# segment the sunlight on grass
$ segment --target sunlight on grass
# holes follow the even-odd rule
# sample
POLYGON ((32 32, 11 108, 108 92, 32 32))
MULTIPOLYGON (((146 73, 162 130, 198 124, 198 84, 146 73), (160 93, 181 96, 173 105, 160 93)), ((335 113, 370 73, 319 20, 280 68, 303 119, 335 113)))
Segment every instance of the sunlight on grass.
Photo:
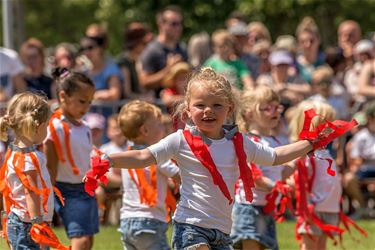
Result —
MULTIPOLYGON (((353 229, 353 235, 357 240, 352 239, 347 232, 344 238, 344 248, 350 250, 371 250, 375 249, 375 220, 369 220, 365 221, 363 220, 357 223, 368 232, 369 236, 368 238, 364 238, 353 229)), ((117 227, 100 227, 100 233, 95 236, 94 250, 122 250, 123 248, 120 239, 120 234, 117 230, 117 227)), ((295 222, 288 221, 277 225, 278 238, 280 250, 298 249, 298 244, 295 239, 294 230, 295 222)), ((54 228, 54 231, 59 238, 64 244, 68 245, 69 242, 62 227, 58 228, 54 228)), ((8 248, 4 240, 0 240, 0 250, 7 249, 8 248)), ((328 250, 341 249, 340 247, 333 246, 331 242, 328 245, 328 250)), ((168 239, 171 238, 172 229, 170 228, 168 232, 168 239)))

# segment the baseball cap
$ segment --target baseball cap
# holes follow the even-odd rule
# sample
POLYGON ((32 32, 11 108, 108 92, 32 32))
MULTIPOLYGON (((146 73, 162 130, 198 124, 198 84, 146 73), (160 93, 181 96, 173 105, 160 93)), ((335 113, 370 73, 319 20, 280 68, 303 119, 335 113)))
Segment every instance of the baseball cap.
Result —
POLYGON ((234 24, 228 29, 229 33, 235 36, 246 36, 248 35, 248 31, 247 26, 245 23, 241 22, 237 22, 234 24))
POLYGON ((276 66, 276 65, 285 64, 291 65, 293 63, 293 59, 289 52, 284 50, 276 50, 278 51, 273 51, 269 57, 269 60, 270 64, 276 66))
POLYGON ((296 40, 293 36, 289 35, 282 35, 278 37, 274 45, 275 48, 279 50, 287 50, 290 52, 295 52, 297 49, 297 44, 296 40))
POLYGON ((98 113, 88 113, 85 117, 85 119, 89 128, 92 129, 99 129, 104 130, 105 128, 105 122, 106 124, 105 118, 104 116, 98 113))
POLYGON ((356 54, 365 53, 371 53, 374 49, 374 43, 372 41, 365 39, 363 40, 361 40, 355 45, 354 50, 356 54))

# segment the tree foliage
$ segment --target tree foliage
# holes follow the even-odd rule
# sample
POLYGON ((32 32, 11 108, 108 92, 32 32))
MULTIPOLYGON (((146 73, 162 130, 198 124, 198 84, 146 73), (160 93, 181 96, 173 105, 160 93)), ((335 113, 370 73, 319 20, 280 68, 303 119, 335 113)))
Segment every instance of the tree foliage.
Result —
POLYGON ((207 0, 203 1, 181 0, 177 1, 163 0, 151 0, 147 1, 131 0, 19 0, 23 6, 23 16, 19 19, 24 21, 25 38, 33 36, 39 38, 49 47, 63 41, 77 43, 84 33, 85 29, 90 23, 99 22, 107 25, 110 37, 110 51, 115 54, 121 52, 123 41, 122 33, 126 24, 132 21, 141 21, 147 23, 156 33, 155 15, 160 9, 170 4, 177 4, 183 9, 185 20, 184 38, 186 41, 191 34, 205 30, 211 33, 215 29, 224 27, 225 20, 232 11, 239 10, 244 13, 249 21, 263 21, 270 30, 273 39, 282 34, 294 34, 299 21, 306 15, 312 16, 316 21, 322 34, 322 40, 325 45, 335 44, 336 38, 337 25, 344 19, 354 19, 360 23, 364 33, 373 31, 375 26, 375 0, 248 0, 207 0))

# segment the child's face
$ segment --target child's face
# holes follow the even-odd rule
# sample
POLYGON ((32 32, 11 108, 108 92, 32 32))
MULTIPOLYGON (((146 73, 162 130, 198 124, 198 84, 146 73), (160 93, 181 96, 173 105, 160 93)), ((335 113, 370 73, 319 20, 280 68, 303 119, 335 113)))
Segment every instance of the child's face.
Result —
POLYGON ((155 144, 157 142, 162 139, 165 135, 165 127, 161 121, 161 117, 149 117, 143 125, 143 131, 144 141, 149 145, 155 144))
POLYGON ((263 103, 259 105, 259 109, 253 113, 253 118, 251 122, 257 129, 264 130, 270 130, 276 128, 279 122, 281 114, 284 109, 284 108, 280 103, 276 101, 271 101, 273 102, 263 103))
POLYGON ((43 142, 47 135, 47 131, 48 123, 47 121, 42 123, 41 123, 38 127, 35 134, 35 138, 33 138, 33 143, 37 145, 41 144, 43 142))
POLYGON ((126 140, 125 136, 122 133, 120 128, 115 120, 109 120, 108 124, 107 133, 108 138, 112 141, 119 145, 123 144, 126 140))
POLYGON ((91 130, 91 131, 93 143, 96 147, 100 147, 102 143, 103 130, 99 128, 94 128, 92 129, 91 130))
POLYGON ((330 82, 327 80, 322 80, 320 81, 313 81, 312 87, 313 87, 314 92, 321 95, 325 97, 329 97, 330 95, 330 82))
POLYGON ((214 49, 215 47, 215 53, 218 54, 221 59, 225 60, 229 59, 230 55, 233 53, 233 49, 231 45, 230 46, 230 42, 221 41, 216 43, 214 49))
POLYGON ((72 119, 77 120, 81 119, 88 111, 89 109, 94 96, 95 90, 93 87, 85 84, 81 84, 83 85, 69 97, 63 90, 59 94, 61 102, 61 107, 68 117, 72 119))
POLYGON ((203 134, 213 139, 218 139, 222 137, 222 125, 224 124, 225 120, 232 111, 233 107, 228 102, 225 98, 212 94, 210 90, 204 87, 196 87, 190 90, 192 93, 190 101, 188 105, 188 116, 203 134))

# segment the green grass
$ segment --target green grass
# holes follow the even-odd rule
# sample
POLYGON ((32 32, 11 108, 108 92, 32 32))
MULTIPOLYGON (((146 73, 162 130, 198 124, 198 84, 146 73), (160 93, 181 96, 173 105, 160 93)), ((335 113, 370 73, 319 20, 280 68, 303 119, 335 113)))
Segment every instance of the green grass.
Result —
MULTIPOLYGON (((353 234, 355 238, 360 241, 353 240, 346 232, 344 239, 344 245, 345 249, 350 250, 375 250, 375 220, 368 220, 366 221, 362 220, 357 223, 362 227, 368 232, 369 236, 368 238, 364 238, 361 236, 353 229, 353 234)), ((95 236, 94 250, 123 250, 122 245, 120 239, 120 233, 118 232, 116 227, 101 227, 100 233, 95 236)), ((280 250, 298 249, 298 244, 295 240, 294 231, 294 222, 288 221, 277 225, 278 238, 280 250)), ((69 242, 65 235, 63 228, 54 228, 54 231, 63 243, 68 244, 69 242)), ((4 240, 0 240, 0 249, 8 249, 6 245, 4 240)), ((330 242, 328 245, 328 249, 341 249, 341 248, 333 246, 330 242)), ((169 240, 171 235, 171 227, 168 232, 169 240)))

